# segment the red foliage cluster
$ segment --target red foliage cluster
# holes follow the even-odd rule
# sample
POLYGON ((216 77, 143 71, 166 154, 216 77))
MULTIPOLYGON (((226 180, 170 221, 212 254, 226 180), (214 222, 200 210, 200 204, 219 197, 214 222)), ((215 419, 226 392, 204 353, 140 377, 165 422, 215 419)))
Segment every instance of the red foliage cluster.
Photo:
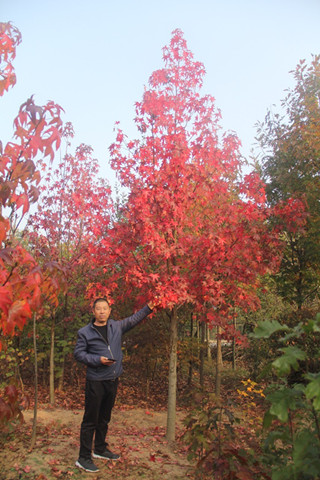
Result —
POLYGON ((23 421, 23 415, 22 417, 21 407, 23 406, 27 408, 29 405, 29 399, 27 395, 22 395, 12 383, 5 388, 3 397, 0 397, 0 424, 2 425, 6 424, 12 420, 12 419, 17 418, 21 421, 23 421))
MULTIPOLYGON (((40 269, 34 259, 24 248, 15 236, 15 230, 9 219, 20 216, 20 221, 28 211, 31 203, 36 201, 39 193, 38 186, 40 179, 40 172, 36 165, 43 166, 45 157, 54 157, 53 148, 59 148, 62 122, 60 116, 62 108, 50 101, 42 107, 36 105, 32 97, 20 107, 19 113, 14 122, 13 142, 9 142, 0 150, 0 241, 2 245, 0 252, 0 307, 1 311, 0 322, 0 328, 5 335, 14 333, 16 327, 22 329, 26 319, 30 317, 32 312, 41 305, 41 294, 45 293, 52 300, 56 286, 51 276, 52 265, 48 265, 46 269, 40 269)), ((0 67, 1 76, 0 91, 1 96, 15 81, 12 64, 15 54, 15 50, 21 39, 20 32, 10 24, 0 24, 0 57, 4 65, 0 67)))
POLYGON ((213 98, 208 95, 201 97, 199 91, 202 85, 205 70, 202 64, 194 61, 180 30, 175 30, 169 46, 164 49, 164 68, 153 73, 141 103, 136 104, 136 123, 142 139, 129 141, 118 127, 115 143, 110 148, 112 166, 116 171, 123 186, 131 190, 128 201, 119 214, 120 221, 115 224, 108 237, 102 240, 99 253, 104 253, 104 262, 113 273, 112 281, 123 284, 122 295, 128 295, 135 287, 144 292, 151 291, 161 299, 162 306, 171 308, 175 305, 192 304, 196 309, 209 311, 207 318, 211 323, 225 322, 230 308, 237 306, 244 308, 256 308, 258 301, 256 293, 261 275, 276 268, 278 261, 276 236, 268 228, 266 220, 270 214, 265 201, 264 185, 256 173, 241 179, 241 158, 239 154, 239 141, 234 134, 220 135, 220 112, 216 110, 213 98))
POLYGON ((9 90, 10 86, 13 86, 16 82, 16 77, 12 63, 15 57, 17 45, 21 42, 21 34, 17 28, 10 23, 6 23, 0 22, 0 57, 2 60, 0 68, 0 96, 2 96, 4 92, 9 90))
POLYGON ((308 209, 306 203, 303 199, 295 198, 290 198, 286 201, 282 201, 277 204, 273 209, 273 213, 275 217, 277 225, 277 231, 282 231, 285 227, 285 230, 291 233, 303 232, 306 226, 306 222, 308 217, 308 209))

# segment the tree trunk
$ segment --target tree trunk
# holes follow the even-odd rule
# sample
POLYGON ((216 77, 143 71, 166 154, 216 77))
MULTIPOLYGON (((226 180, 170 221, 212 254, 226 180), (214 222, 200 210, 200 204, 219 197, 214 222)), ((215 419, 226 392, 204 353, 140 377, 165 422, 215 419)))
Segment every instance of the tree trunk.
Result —
POLYGON ((37 415, 38 397, 38 372, 37 355, 37 351, 36 328, 36 315, 34 312, 33 317, 33 340, 35 360, 34 361, 34 410, 32 430, 30 448, 33 449, 35 444, 36 438, 37 415))
MULTIPOLYGON (((61 393, 63 390, 64 383, 65 365, 66 354, 65 351, 65 347, 63 346, 62 350, 62 354, 61 367, 59 380, 58 385, 58 389, 61 393)), ((65 294, 64 301, 63 322, 63 340, 66 341, 67 332, 65 320, 68 314, 68 294, 65 294)))
POLYGON ((217 339, 216 360, 216 375, 215 390, 216 396, 220 397, 221 387, 221 379, 222 363, 222 359, 221 338, 220 336, 221 332, 221 327, 217 325, 217 339))
MULTIPOLYGON (((23 380, 21 374, 20 366, 19 364, 19 360, 17 360, 17 362, 15 364, 15 378, 16 382, 19 382, 20 384, 21 391, 24 392, 24 385, 23 380)), ((14 338, 16 338, 16 351, 21 352, 21 336, 19 336, 14 338)))
POLYGON ((54 380, 54 352, 55 330, 55 317, 53 314, 52 318, 51 329, 51 336, 50 357, 50 365, 49 386, 49 403, 54 406, 55 401, 54 380))
POLYGON ((197 320, 196 324, 197 328, 197 334, 196 332, 197 340, 197 344, 198 352, 198 356, 200 353, 200 343, 201 339, 200 336, 201 338, 200 329, 200 321, 197 320))
MULTIPOLYGON (((190 386, 192 382, 193 368, 193 361, 191 358, 189 361, 189 362, 188 383, 187 381, 188 386, 190 386)), ((191 313, 190 330, 190 337, 192 352, 192 356, 193 354, 193 338, 194 336, 193 331, 194 327, 193 322, 193 312, 191 313)))
POLYGON ((153 382, 157 371, 158 360, 158 356, 157 356, 154 363, 154 367, 152 373, 152 380, 153 382))
MULTIPOLYGON (((232 348, 232 369, 235 370, 236 366, 236 342, 235 337, 233 337, 232 348)), ((234 330, 236 330, 236 319, 234 315, 233 322, 234 330)))
POLYGON ((176 414, 176 402, 177 380, 177 350, 178 330, 177 328, 178 324, 177 313, 175 307, 170 313, 170 349, 169 372, 168 404, 167 421, 167 430, 166 437, 169 442, 174 442, 175 438, 176 414))
POLYGON ((65 362, 65 354, 63 354, 63 357, 60 371, 60 375, 58 385, 58 389, 61 393, 63 391, 64 381, 65 362))
POLYGON ((205 335, 206 327, 205 322, 201 322, 200 327, 201 340, 200 349, 200 385, 203 389, 204 383, 204 371, 205 351, 205 335))
POLYGON ((212 361, 212 356, 210 344, 210 330, 208 324, 206 324, 206 334, 207 350, 207 354, 208 360, 212 361))
MULTIPOLYGON (((66 359, 65 346, 63 346, 62 349, 62 358, 60 364, 60 368, 58 385, 58 389, 61 393, 63 391, 64 383, 65 369, 66 359)), ((63 340, 66 344, 66 327, 64 322, 63 331, 63 340)))

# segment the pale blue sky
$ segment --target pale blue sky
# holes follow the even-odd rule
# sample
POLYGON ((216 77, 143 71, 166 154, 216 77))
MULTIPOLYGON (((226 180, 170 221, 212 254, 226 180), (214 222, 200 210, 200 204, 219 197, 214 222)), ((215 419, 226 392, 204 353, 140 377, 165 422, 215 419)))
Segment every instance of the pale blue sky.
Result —
POLYGON ((207 72, 203 92, 213 95, 222 114, 222 129, 235 131, 242 142, 244 155, 248 155, 254 142, 255 131, 254 124, 263 118, 273 103, 279 105, 286 88, 293 85, 293 78, 289 73, 303 57, 311 61, 311 54, 320 54, 320 0, 131 0, 52 0, 0 0, 0 21, 10 21, 21 30, 23 41, 18 48, 16 62, 17 85, 0 100, 0 137, 4 142, 10 139, 12 121, 20 106, 33 93, 37 104, 44 104, 48 99, 59 103, 65 110, 64 120, 72 122, 76 131, 75 146, 83 142, 92 146, 102 168, 102 174, 112 180, 108 167, 108 147, 113 140, 113 127, 116 120, 131 137, 138 136, 134 124, 134 103, 140 99, 151 72, 162 67, 162 47, 169 43, 172 30, 179 28, 183 31, 189 47, 196 59, 204 63, 207 72))

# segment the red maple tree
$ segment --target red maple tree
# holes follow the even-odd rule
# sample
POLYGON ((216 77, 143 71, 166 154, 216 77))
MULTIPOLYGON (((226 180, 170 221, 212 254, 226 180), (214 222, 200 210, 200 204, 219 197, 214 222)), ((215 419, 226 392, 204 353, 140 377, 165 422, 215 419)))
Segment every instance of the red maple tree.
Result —
POLYGON ((254 307, 257 303, 256 289, 259 283, 259 276, 276 265, 278 259, 274 254, 275 240, 266 227, 268 212, 265 202, 264 188, 258 176, 252 173, 242 179, 238 137, 222 133, 219 125, 220 113, 215 107, 214 99, 210 95, 200 96, 205 70, 203 64, 194 60, 181 31, 175 30, 169 45, 163 49, 164 68, 153 72, 141 102, 136 104, 136 124, 141 135, 141 139, 129 140, 118 127, 115 143, 110 148, 112 166, 116 171, 123 187, 129 190, 128 199, 119 212, 119 218, 109 235, 102 243, 105 254, 104 262, 113 273, 113 280, 121 282, 123 296, 139 288, 144 296, 147 291, 159 297, 171 320, 171 337, 169 371, 169 394, 167 435, 170 441, 175 437, 175 422, 178 309, 187 304, 202 312, 206 312, 205 319, 212 324, 226 325, 229 310, 236 305, 245 308, 254 307))
MULTIPOLYGON (((92 147, 82 144, 77 149, 74 155, 67 153, 59 160, 53 162, 47 170, 36 212, 30 216, 27 226, 27 239, 34 256, 41 266, 44 263, 54 263, 59 267, 60 275, 59 282, 61 286, 59 294, 59 305, 53 305, 46 310, 46 324, 50 327, 51 335, 50 362, 50 403, 54 404, 54 386, 55 382, 54 375, 56 325, 61 322, 63 326, 63 336, 67 336, 67 323, 79 313, 79 308, 83 294, 91 283, 95 283, 100 276, 102 269, 93 262, 91 256, 92 249, 98 250, 99 240, 108 227, 111 207, 110 195, 111 191, 107 183, 98 177, 98 162, 92 156, 92 147)), ((73 126, 68 122, 64 127, 63 134, 69 147, 69 140, 73 135, 73 126)))
MULTIPOLYGON (((99 167, 97 160, 92 157, 92 148, 82 143, 73 154, 66 153, 63 158, 51 164, 47 169, 41 193, 36 212, 30 216, 27 227, 29 232, 28 237, 35 250, 36 257, 58 262, 65 271, 67 278, 72 275, 73 266, 89 263, 89 245, 98 247, 100 235, 107 229, 110 220, 111 204, 110 196, 111 190, 107 182, 98 177, 99 167)), ((73 126, 68 122, 64 127, 62 136, 68 139, 73 136, 73 126)))
MULTIPOLYGON (((100 238, 107 233, 112 211, 111 190, 107 181, 98 177, 99 167, 97 160, 92 157, 92 147, 82 144, 76 149, 75 154, 67 153, 59 160, 51 164, 47 169, 42 188, 42 192, 35 213, 29 217, 28 223, 26 228, 28 241, 35 257, 41 264, 45 262, 55 262, 59 265, 64 296, 69 295, 71 291, 85 291, 100 275, 103 268, 97 267, 101 262, 93 262, 91 257, 93 251, 98 257, 100 238)), ((70 122, 64 126, 62 135, 69 146, 69 140, 73 135, 73 128, 70 122)), ((77 296, 77 292, 71 295, 77 296)))
MULTIPOLYGON (((0 240, 1 244, 0 255, 0 328, 4 335, 13 335, 17 328, 22 329, 27 319, 31 317, 31 313, 41 305, 43 292, 49 298, 54 300, 56 286, 52 273, 53 265, 47 265, 40 269, 34 258, 25 249, 21 240, 17 234, 17 229, 30 207, 30 204, 37 201, 39 193, 40 169, 44 168, 46 157, 54 158, 54 148, 59 148, 62 121, 60 116, 62 108, 50 101, 42 107, 36 105, 32 96, 20 108, 18 116, 14 120, 13 141, 1 146, 0 155, 0 240)), ((0 56, 1 60, 0 73, 2 79, 0 83, 0 95, 16 82, 12 61, 15 56, 15 50, 21 39, 20 32, 10 24, 0 23, 0 56)))

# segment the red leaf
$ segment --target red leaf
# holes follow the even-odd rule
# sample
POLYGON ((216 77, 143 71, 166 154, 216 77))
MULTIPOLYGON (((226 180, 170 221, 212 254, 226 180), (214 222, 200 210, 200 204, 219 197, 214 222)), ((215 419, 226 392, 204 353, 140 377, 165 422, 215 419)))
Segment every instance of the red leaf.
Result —
POLYGON ((29 199, 27 194, 26 193, 22 193, 24 194, 19 195, 16 200, 16 205, 17 209, 21 207, 22 205, 23 209, 23 216, 29 209, 29 199))
POLYGON ((18 392, 16 387, 14 386, 16 385, 8 385, 5 389, 5 394, 9 399, 10 403, 14 403, 17 400, 18 396, 18 392))
POLYGON ((1 398, 0 399, 0 418, 1 424, 5 418, 8 420, 9 420, 12 415, 12 412, 8 404, 1 398))

